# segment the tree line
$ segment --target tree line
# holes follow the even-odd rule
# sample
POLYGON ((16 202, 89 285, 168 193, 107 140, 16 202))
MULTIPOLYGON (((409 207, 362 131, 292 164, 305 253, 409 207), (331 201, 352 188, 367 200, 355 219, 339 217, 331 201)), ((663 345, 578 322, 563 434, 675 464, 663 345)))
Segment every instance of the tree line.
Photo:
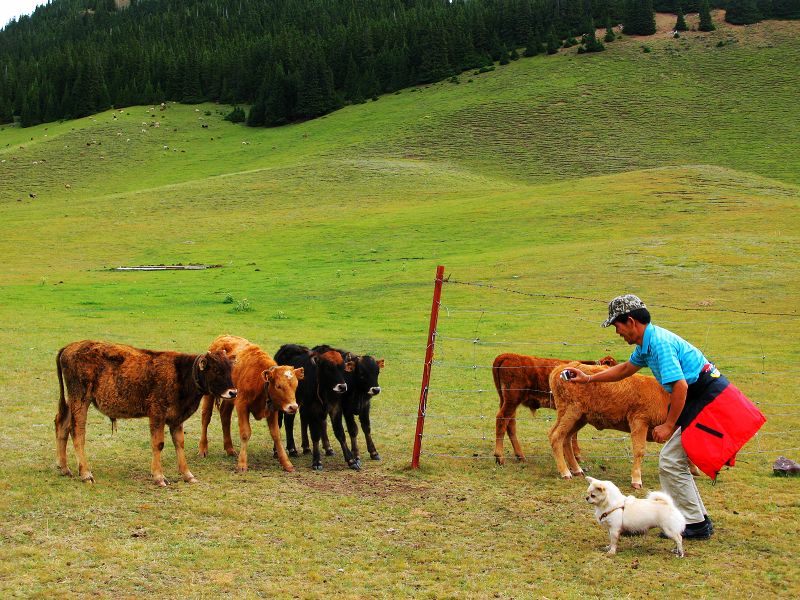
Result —
MULTIPOLYGON (((245 119, 252 126, 273 126, 321 116, 348 103, 358 103, 405 87, 438 81, 467 70, 515 59, 522 47, 526 56, 557 51, 564 41, 584 36, 582 51, 600 51, 603 44, 594 38, 595 27, 623 24, 627 33, 647 33, 659 2, 669 2, 674 13, 677 0, 136 0, 121 11, 114 0, 53 0, 30 15, 11 22, 0 32, 0 124, 18 119, 23 126, 90 115, 108 108, 171 101, 194 103, 206 101, 251 105, 245 119)), ((800 0, 724 0, 729 4, 741 3, 743 19, 769 17, 800 18, 800 0)), ((709 0, 687 0, 681 9, 687 12, 709 0)))

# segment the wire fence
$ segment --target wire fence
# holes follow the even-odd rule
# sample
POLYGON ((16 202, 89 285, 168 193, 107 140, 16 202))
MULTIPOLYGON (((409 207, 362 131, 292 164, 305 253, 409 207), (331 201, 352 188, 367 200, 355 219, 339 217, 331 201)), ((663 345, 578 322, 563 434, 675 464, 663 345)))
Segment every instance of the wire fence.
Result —
MULTIPOLYGON (((569 313, 577 302, 582 308, 589 304, 592 313, 604 314, 607 301, 579 296, 526 292, 491 283, 462 281, 449 277, 441 281, 443 289, 438 324, 435 334, 435 353, 431 364, 431 380, 426 390, 427 400, 423 415, 427 427, 423 434, 422 457, 495 460, 494 447, 499 438, 494 434, 501 422, 516 422, 523 446, 533 446, 534 452, 525 457, 552 460, 547 434, 555 418, 554 411, 536 412, 533 419, 521 413, 510 416, 496 415, 499 399, 491 373, 493 369, 510 370, 552 369, 552 366, 494 365, 494 355, 506 352, 520 352, 537 356, 576 355, 585 360, 588 353, 596 360, 607 354, 615 354, 621 362, 630 354, 630 348, 614 340, 557 339, 552 335, 536 339, 514 333, 527 330, 517 322, 562 320, 566 313, 573 323, 598 323, 598 319, 569 313), (535 298, 552 306, 539 309, 517 309, 512 305, 519 298, 535 298), (475 297, 480 294, 488 295, 487 308, 478 306, 475 297)), ((794 365, 765 348, 762 337, 771 326, 779 331, 800 314, 787 312, 775 313, 727 307, 685 307, 650 304, 649 306, 692 317, 678 322, 705 336, 706 345, 711 342, 715 330, 733 331, 740 338, 753 340, 751 345, 739 344, 738 349, 726 348, 712 359, 742 389, 767 418, 767 423, 736 456, 763 456, 800 452, 800 387, 796 381, 794 365), (757 321, 745 319, 743 315, 758 317, 757 321), (753 327, 758 327, 758 335, 752 336, 753 327)), ((607 435, 587 426, 580 433, 581 447, 590 450, 591 460, 632 459, 629 434, 607 435)), ((507 390, 543 397, 552 395, 548 385, 533 387, 512 387, 507 390)), ((405 411, 389 411, 385 416, 402 420, 418 416, 405 411)), ((658 446, 648 444, 645 460, 658 457, 658 446)), ((426 366, 422 360, 401 360, 405 365, 426 366)), ((412 386, 402 386, 397 389, 420 390, 412 386)))

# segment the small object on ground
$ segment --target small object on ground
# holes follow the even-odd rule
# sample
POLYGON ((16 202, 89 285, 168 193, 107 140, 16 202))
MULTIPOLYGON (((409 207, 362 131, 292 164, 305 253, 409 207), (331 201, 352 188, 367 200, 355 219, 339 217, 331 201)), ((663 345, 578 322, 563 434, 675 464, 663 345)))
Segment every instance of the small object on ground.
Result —
POLYGON ((777 476, 796 476, 800 475, 800 464, 792 460, 782 456, 779 456, 773 465, 773 474, 777 476))

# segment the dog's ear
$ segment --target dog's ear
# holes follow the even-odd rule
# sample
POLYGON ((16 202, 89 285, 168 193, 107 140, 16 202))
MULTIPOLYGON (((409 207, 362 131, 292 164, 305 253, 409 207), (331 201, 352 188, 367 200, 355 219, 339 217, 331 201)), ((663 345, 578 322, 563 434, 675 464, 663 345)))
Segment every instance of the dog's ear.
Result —
POLYGON ((585 478, 587 482, 591 485, 597 480, 589 476, 586 476, 585 478))

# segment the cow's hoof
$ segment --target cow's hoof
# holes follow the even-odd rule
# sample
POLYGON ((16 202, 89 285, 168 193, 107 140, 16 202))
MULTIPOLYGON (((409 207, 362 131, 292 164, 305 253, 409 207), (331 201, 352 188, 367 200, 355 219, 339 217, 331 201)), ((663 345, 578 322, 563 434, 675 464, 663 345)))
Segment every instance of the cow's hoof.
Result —
POLYGON ((199 481, 197 478, 190 474, 190 476, 188 477, 184 477, 184 481, 187 483, 192 484, 199 483, 199 481))
POLYGON ((282 465, 283 470, 286 472, 291 473, 295 471, 295 469, 293 465, 289 464, 290 465, 282 465))
POLYGON ((568 474, 562 474, 561 477, 564 480, 571 480, 573 477, 571 473, 566 473, 568 474))
POLYGON ((226 447, 225 451, 227 456, 238 456, 238 452, 233 449, 227 449, 226 447))
POLYGON ((505 466, 505 458, 502 456, 498 456, 496 455, 495 457, 496 465, 503 466, 505 466))
POLYGON ((634 489, 642 489, 642 483, 640 482, 632 482, 632 484, 631 484, 634 489))
POLYGON ((278 458, 278 454, 277 451, 274 450, 273 453, 273 458, 278 458))
POLYGON ((335 451, 331 448, 327 448, 329 449, 325 449, 325 455, 328 456, 333 456, 335 455, 335 451))
MULTIPOLYGON (((306 455, 311 453, 311 452, 310 448, 303 448, 302 451, 303 455, 306 455)), ((295 451, 296 453, 296 450, 295 451)))
POLYGON ((95 480, 91 472, 86 472, 85 474, 81 476, 81 480, 85 483, 89 483, 94 484, 95 480))
POLYGON ((198 456, 202 458, 206 458, 208 455, 208 454, 207 450, 199 450, 198 452, 198 456))
POLYGON ((571 471, 571 474, 575 476, 585 477, 585 474, 583 470, 581 469, 579 469, 575 471, 571 471))
POLYGON ((362 467, 361 461, 358 459, 354 459, 356 460, 353 460, 348 463, 350 468, 354 470, 361 470, 361 465, 362 467))
MULTIPOLYGON (((289 449, 288 454, 289 456, 296 457, 299 455, 297 449, 296 449, 292 448, 294 449, 289 449)), ((306 452, 307 451, 304 451, 304 455, 306 452)))
POLYGON ((523 455, 515 455, 516 460, 519 462, 525 462, 525 456, 523 455))
POLYGON ((67 467, 62 467, 64 468, 59 467, 60 472, 62 476, 67 476, 72 477, 73 475, 72 471, 67 467))
POLYGON ((323 465, 321 464, 312 464, 312 469, 318 471, 324 470, 323 469, 323 465))
POLYGON ((237 465, 236 469, 234 470, 238 473, 244 473, 248 471, 248 467, 245 465, 237 465))
POLYGON ((370 456, 372 460, 379 461, 381 460, 381 457, 379 453, 377 452, 373 453, 371 453, 370 456))
POLYGON ((167 487, 168 483, 163 477, 159 479, 155 479, 154 482, 157 486, 162 487, 167 487))

